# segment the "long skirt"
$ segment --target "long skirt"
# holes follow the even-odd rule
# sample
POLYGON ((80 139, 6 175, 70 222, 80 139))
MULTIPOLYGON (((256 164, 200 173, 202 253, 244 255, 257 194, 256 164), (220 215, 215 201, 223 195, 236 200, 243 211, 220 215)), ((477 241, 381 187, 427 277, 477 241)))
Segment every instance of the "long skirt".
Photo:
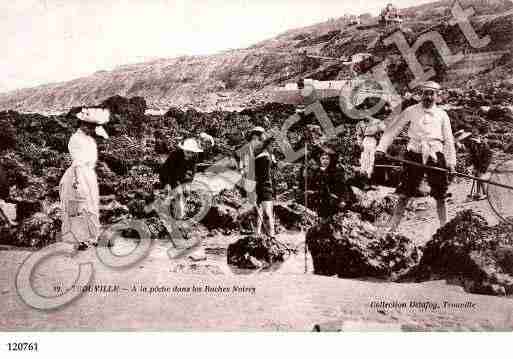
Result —
POLYGON ((377 144, 377 141, 375 137, 366 136, 363 140, 362 147, 363 145, 363 150, 361 154, 360 161, 360 169, 362 173, 366 174, 369 179, 372 175, 374 167, 375 156, 375 152, 377 144))
POLYGON ((99 209, 99 188, 96 174, 93 168, 85 166, 73 166, 67 169, 60 182, 60 198, 62 210, 62 235, 64 241, 72 241, 83 242, 91 244, 97 242, 100 232, 99 209), (78 182, 77 189, 73 188, 75 177, 78 182))

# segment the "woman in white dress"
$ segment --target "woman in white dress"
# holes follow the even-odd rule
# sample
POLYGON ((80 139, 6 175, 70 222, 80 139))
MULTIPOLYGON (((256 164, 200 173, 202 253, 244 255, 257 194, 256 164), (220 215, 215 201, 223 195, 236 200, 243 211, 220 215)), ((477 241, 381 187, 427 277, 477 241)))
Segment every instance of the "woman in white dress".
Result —
POLYGON ((100 232, 99 209, 99 188, 95 168, 98 157, 97 144, 94 138, 95 134, 107 139, 108 135, 102 126, 109 121, 110 114, 108 110, 97 108, 85 108, 76 115, 80 122, 80 127, 70 138, 68 148, 73 161, 71 166, 67 169, 60 182, 60 198, 63 211, 62 218, 62 235, 64 241, 76 241, 79 245, 79 249, 84 249, 91 245, 96 245, 100 232))
POLYGON ((375 156, 375 151, 377 144, 377 135, 385 130, 385 123, 381 120, 370 116, 357 124, 357 132, 358 142, 362 149, 360 160, 360 171, 370 179, 372 175, 374 166, 375 156))

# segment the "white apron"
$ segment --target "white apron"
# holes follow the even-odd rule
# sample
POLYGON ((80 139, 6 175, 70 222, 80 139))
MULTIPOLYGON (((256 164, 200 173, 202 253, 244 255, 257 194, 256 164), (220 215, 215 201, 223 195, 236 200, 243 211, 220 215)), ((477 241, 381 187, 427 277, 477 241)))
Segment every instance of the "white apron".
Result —
POLYGON ((79 129, 70 139, 68 146, 73 162, 71 166, 67 169, 60 182, 60 200, 63 211, 62 218, 62 232, 63 240, 91 243, 96 243, 100 232, 99 211, 99 188, 95 168, 97 157, 97 148, 95 140, 79 129), (73 185, 76 181, 78 187, 75 189, 73 185))
POLYGON ((369 179, 373 173, 375 158, 375 152, 377 145, 377 141, 375 137, 365 136, 362 143, 363 149, 360 160, 360 165, 362 173, 366 174, 369 179))
POLYGON ((370 118, 366 121, 361 121, 357 126, 357 131, 358 141, 361 145, 363 147, 360 159, 360 171, 365 174, 370 178, 373 172, 375 159, 375 153, 377 145, 377 140, 376 138, 377 134, 385 130, 385 125, 383 121, 374 118, 370 118))

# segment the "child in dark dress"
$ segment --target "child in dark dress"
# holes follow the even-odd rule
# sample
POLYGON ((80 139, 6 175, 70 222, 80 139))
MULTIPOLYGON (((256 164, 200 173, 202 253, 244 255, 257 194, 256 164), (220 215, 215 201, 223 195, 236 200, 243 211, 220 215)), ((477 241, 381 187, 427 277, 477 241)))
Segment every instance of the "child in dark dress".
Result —
POLYGON ((337 170, 337 154, 329 149, 323 148, 319 156, 319 166, 317 170, 312 173, 308 182, 309 186, 308 194, 309 194, 309 201, 317 212, 321 219, 328 219, 340 211, 344 204, 342 192, 342 187, 344 183, 344 177, 341 172, 337 170))

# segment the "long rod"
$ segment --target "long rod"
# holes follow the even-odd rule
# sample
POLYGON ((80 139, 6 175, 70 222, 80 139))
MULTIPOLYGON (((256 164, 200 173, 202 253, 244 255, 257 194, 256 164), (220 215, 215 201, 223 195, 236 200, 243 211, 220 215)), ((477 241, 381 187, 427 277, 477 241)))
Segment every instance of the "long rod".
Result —
MULTIPOLYGON (((447 173, 449 173, 449 170, 443 168, 425 165, 420 163, 408 160, 401 159, 396 157, 386 155, 385 157, 389 159, 411 165, 427 169, 435 170, 447 173)), ((470 179, 480 182, 501 187, 508 189, 513 190, 513 186, 503 184, 488 180, 484 180, 478 177, 473 176, 457 172, 452 172, 453 175, 470 179)))
MULTIPOLYGON (((307 194, 308 186, 308 153, 307 144, 305 141, 305 163, 304 184, 304 189, 305 215, 305 220, 306 220, 308 200, 308 192, 307 194)), ((308 269, 307 264, 307 254, 306 233, 306 228, 305 230, 305 234, 304 255, 305 273, 306 275, 308 269)), ((304 227, 306 226, 305 224, 304 227)))

